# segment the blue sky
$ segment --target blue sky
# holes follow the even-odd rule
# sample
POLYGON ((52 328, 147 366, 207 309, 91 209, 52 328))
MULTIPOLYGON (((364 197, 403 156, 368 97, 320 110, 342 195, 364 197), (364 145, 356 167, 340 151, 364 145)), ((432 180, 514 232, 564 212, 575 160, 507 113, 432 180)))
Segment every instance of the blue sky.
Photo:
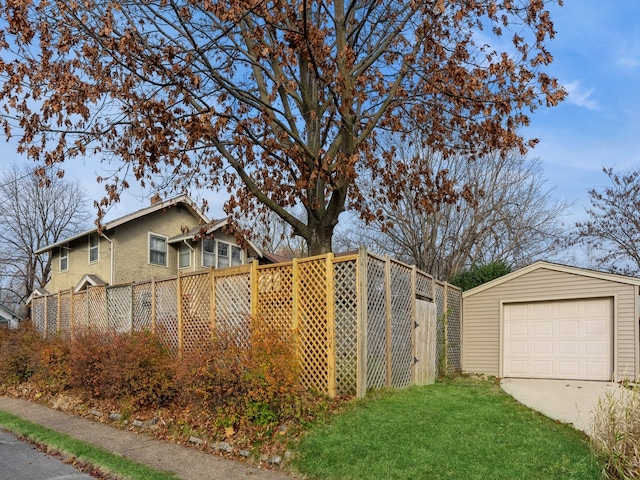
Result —
MULTIPOLYGON (((556 38, 548 46, 555 59, 549 72, 558 78, 569 92, 569 98, 559 106, 550 109, 540 108, 532 117, 531 126, 522 132, 526 138, 536 137, 541 141, 529 156, 541 158, 549 187, 556 187, 552 194, 574 203, 566 222, 570 224, 584 217, 584 210, 588 203, 588 188, 601 188, 608 183, 602 171, 603 166, 612 166, 617 169, 640 166, 640 44, 640 0, 565 0, 564 7, 552 7, 552 16, 557 32, 556 38)), ((67 177, 81 181, 92 199, 102 198, 103 188, 94 182, 102 167, 86 161, 66 165, 67 177)), ((148 196, 140 195, 138 188, 133 188, 111 212, 110 217, 124 214, 148 204, 148 196)), ((2 143, 0 147, 0 168, 23 161, 14 151, 10 144, 2 143)), ((222 195, 207 195, 211 205, 209 216, 215 218, 221 216, 222 195)))
POLYGON ((526 136, 540 138, 540 143, 530 154, 543 160, 545 174, 550 185, 556 185, 555 194, 574 202, 569 220, 584 218, 584 210, 589 202, 587 191, 591 188, 601 189, 608 184, 608 179, 602 172, 603 165, 621 170, 640 166, 640 40, 640 2, 633 0, 604 1, 600 0, 566 0, 564 7, 552 9, 552 16, 557 32, 556 38, 548 46, 555 59, 550 72, 559 79, 569 93, 567 100, 557 107, 537 110, 526 136))

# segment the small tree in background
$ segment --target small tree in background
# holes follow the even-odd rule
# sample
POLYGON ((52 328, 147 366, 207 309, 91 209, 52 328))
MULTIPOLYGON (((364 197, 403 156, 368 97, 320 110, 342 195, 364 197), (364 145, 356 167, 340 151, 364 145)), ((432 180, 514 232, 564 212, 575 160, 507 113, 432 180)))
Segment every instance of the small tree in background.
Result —
POLYGON ((510 266, 503 261, 495 261, 484 265, 473 265, 468 269, 461 272, 456 275, 449 280, 450 283, 459 287, 464 291, 471 289, 512 272, 510 266))
POLYGON ((35 252, 42 248, 86 229, 90 218, 88 200, 82 186, 54 176, 45 186, 32 169, 14 167, 0 174, 0 281, 2 296, 0 300, 19 312, 27 298, 36 287, 44 287, 50 278, 51 266, 51 258, 49 254, 36 256, 35 252))
POLYGON ((630 275, 640 275, 640 168, 632 169, 619 173, 614 172, 613 168, 602 168, 610 181, 610 185, 601 191, 594 189, 589 191, 591 207, 587 209, 588 220, 576 223, 577 235, 572 244, 583 244, 588 248, 595 268, 616 273, 630 275))

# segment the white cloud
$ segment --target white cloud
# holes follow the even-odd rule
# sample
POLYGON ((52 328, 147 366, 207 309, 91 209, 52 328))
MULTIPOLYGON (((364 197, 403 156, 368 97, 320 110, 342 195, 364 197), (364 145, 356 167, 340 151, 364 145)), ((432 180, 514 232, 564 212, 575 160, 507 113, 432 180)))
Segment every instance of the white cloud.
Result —
POLYGON ((594 88, 586 89, 581 85, 579 81, 574 81, 564 84, 564 87, 568 93, 567 101, 572 104, 592 110, 597 110, 598 106, 597 101, 591 97, 594 91, 594 88))

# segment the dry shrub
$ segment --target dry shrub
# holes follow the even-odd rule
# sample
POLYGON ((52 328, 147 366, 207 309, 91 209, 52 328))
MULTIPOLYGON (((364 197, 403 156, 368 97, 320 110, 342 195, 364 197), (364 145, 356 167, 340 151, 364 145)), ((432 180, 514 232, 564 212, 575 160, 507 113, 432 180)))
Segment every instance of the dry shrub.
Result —
POLYGON ((591 427, 591 445, 595 452, 604 459, 605 466, 603 473, 605 478, 612 479, 640 479, 640 387, 636 385, 624 387, 600 400, 594 412, 591 427))
POLYGON ((0 335, 0 384, 9 385, 15 385, 29 380, 36 372, 38 368, 38 357, 37 353, 42 342, 41 337, 30 322, 23 322, 20 328, 15 330, 3 329, 0 335))
POLYGON ((44 339, 39 342, 36 349, 33 353, 36 359, 36 371, 34 375, 33 380, 46 389, 49 393, 56 394, 64 390, 69 386, 71 375, 69 367, 69 358, 70 348, 68 340, 58 337, 48 339, 44 339))
POLYGON ((210 342, 206 342, 185 355, 181 362, 177 378, 182 401, 202 407, 217 415, 219 424, 225 426, 247 423, 258 425, 271 425, 298 417, 304 408, 302 400, 306 394, 299 381, 296 352, 290 333, 269 325, 260 317, 252 319, 248 340, 238 331, 217 329, 210 342))
POLYGON ((128 400, 134 406, 160 405, 170 399, 173 394, 173 363, 169 353, 157 336, 148 331, 129 333, 89 331, 80 332, 72 341, 69 359, 72 387, 83 389, 92 397, 97 399, 128 400))

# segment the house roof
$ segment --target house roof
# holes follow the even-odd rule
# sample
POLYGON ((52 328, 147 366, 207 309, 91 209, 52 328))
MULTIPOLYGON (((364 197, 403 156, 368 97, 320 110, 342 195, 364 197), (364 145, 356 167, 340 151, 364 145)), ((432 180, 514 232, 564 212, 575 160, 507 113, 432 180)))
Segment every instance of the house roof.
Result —
POLYGON ((28 306, 30 304, 33 299, 33 298, 38 297, 49 295, 49 292, 43 287, 35 287, 25 302, 28 306))
POLYGON ((614 282, 633 285, 640 286, 640 278, 608 273, 577 267, 569 266, 543 261, 539 261, 532 264, 474 288, 464 292, 462 296, 465 298, 479 293, 507 282, 532 272, 543 269, 600 279, 614 282))
MULTIPOLYGON (((205 224, 211 222, 202 211, 198 208, 193 200, 187 195, 181 195, 177 197, 153 204, 148 207, 141 209, 109 222, 106 222, 103 226, 103 231, 107 231, 131 221, 135 220, 149 214, 180 204, 184 205, 192 211, 194 215, 200 219, 205 224)), ((94 228, 78 234, 64 239, 53 244, 48 245, 34 252, 37 255, 51 250, 57 247, 63 246, 68 243, 73 241, 98 232, 98 228, 94 228)))
POLYGON ((89 286, 99 286, 106 285, 106 283, 96 275, 90 274, 85 274, 78 283, 74 289, 74 293, 77 293, 89 286))
POLYGON ((0 321, 5 321, 7 322, 13 319, 16 319, 21 320, 23 319, 12 310, 1 304, 0 305, 0 321))
MULTIPOLYGON (((186 232, 170 238, 167 242, 173 244, 181 242, 185 240, 192 240, 194 237, 204 235, 209 235, 221 229, 228 224, 228 218, 223 218, 225 219, 214 220, 205 225, 193 228, 186 232)), ((247 240, 248 245, 253 249, 260 258, 265 258, 265 252, 252 242, 247 240)))

